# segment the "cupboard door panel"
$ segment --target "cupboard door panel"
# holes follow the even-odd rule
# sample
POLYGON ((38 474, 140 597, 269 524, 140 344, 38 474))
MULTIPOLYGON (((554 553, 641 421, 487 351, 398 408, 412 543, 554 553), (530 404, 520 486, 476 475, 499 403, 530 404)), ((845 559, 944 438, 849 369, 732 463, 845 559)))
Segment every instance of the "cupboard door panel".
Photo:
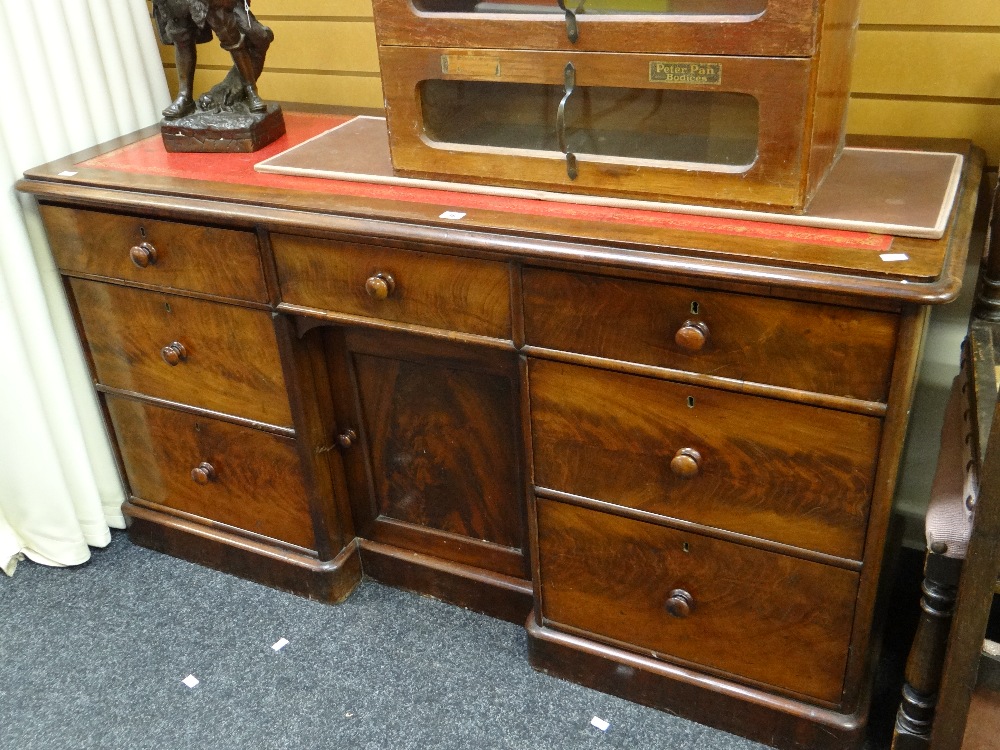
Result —
MULTIPOLYGON (((335 352, 333 360, 345 367, 354 407, 337 421, 354 429, 362 445, 344 454, 360 533, 385 542, 518 577, 526 577, 523 559, 524 513, 521 447, 517 417, 519 389, 513 352, 463 352, 451 345, 398 335, 350 329, 330 336, 335 352)), ((345 373, 333 379, 345 383, 345 373)))

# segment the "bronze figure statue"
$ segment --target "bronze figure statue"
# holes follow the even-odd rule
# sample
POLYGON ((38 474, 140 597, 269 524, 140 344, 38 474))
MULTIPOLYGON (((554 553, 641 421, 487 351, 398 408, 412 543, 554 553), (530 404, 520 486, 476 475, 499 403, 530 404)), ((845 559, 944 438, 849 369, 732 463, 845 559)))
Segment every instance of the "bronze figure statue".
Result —
POLYGON ((161 40, 174 46, 178 81, 178 95, 163 112, 162 133, 168 151, 251 151, 260 148, 284 133, 284 126, 280 108, 275 104, 266 104, 258 94, 257 82, 263 70, 266 53, 274 37, 273 32, 257 20, 250 10, 249 0, 153 0, 153 13, 161 40), (196 100, 193 91, 197 57, 197 45, 212 41, 213 35, 232 57, 234 65, 224 80, 196 100))

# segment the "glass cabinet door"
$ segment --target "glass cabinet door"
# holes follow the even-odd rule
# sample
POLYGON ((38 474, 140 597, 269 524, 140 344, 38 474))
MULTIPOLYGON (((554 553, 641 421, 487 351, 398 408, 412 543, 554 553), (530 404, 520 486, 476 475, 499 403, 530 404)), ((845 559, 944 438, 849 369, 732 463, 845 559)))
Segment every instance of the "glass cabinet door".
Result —
POLYGON ((423 48, 381 48, 382 70, 394 72, 383 79, 393 166, 400 174, 547 190, 669 200, 674 197, 703 198, 710 201, 802 205, 809 133, 807 116, 811 65, 809 60, 762 58, 658 56, 487 50, 483 51, 423 48))
MULTIPOLYGON (((786 56, 809 57, 815 52, 820 0, 372 0, 379 45, 533 49, 593 52, 646 52, 786 56)), ((824 0, 828 5, 841 0, 824 0)))
POLYGON ((486 81, 428 80, 420 83, 418 91, 425 136, 435 147, 472 146, 495 150, 562 152, 610 158, 619 163, 670 162, 702 168, 743 171, 756 161, 759 135, 759 105, 754 96, 744 93, 596 86, 577 87, 565 100, 563 119, 558 116, 565 94, 564 86, 486 81))

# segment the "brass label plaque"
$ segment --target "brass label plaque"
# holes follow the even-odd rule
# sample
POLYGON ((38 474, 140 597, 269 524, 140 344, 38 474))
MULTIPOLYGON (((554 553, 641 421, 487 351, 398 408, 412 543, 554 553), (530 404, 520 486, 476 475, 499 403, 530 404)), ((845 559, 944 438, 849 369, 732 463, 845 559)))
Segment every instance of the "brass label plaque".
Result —
POLYGON ((686 85, 720 85, 722 77, 722 63, 673 62, 654 61, 649 63, 649 81, 686 85))
POLYGON ((481 78, 486 77, 499 77, 501 74, 500 61, 499 57, 478 55, 447 55, 441 55, 441 72, 446 75, 457 75, 481 78))

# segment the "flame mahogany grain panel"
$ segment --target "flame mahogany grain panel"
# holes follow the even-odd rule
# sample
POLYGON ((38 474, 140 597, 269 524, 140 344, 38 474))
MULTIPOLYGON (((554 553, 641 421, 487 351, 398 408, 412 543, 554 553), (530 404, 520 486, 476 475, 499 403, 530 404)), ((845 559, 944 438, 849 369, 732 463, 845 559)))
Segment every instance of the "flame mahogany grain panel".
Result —
POLYGON ((212 419, 110 395, 106 397, 132 495, 139 500, 170 508, 309 549, 316 548, 307 495, 293 439, 212 419), (211 464, 214 476, 203 484, 196 483, 191 471, 204 463, 211 464))
POLYGON ((536 485, 855 560, 861 560, 882 422, 872 417, 606 371, 529 359, 536 485), (699 456, 693 477, 678 476, 672 469, 672 460, 683 449, 694 449, 699 456))
POLYGON ((496 448, 513 443, 509 414, 515 400, 508 380, 480 373, 398 360, 360 355, 354 358, 361 400, 370 428, 370 446, 375 473, 380 514, 415 524, 512 547, 520 545, 517 489, 500 480, 514 476, 515 464, 510 453, 496 448))
POLYGON ((398 334, 350 329, 329 334, 340 401, 353 401, 353 409, 338 420, 356 431, 362 443, 344 452, 359 536, 524 579, 525 511, 518 415, 520 393, 514 351, 480 350, 398 334))
POLYGON ((501 263, 356 243, 274 234, 271 238, 284 302, 312 308, 458 331, 504 339, 510 339, 509 279, 507 267, 501 263), (367 291, 367 281, 380 274, 391 276, 393 288, 384 299, 376 299, 367 291))
POLYGON ((267 293, 255 235, 251 232, 74 209, 43 204, 40 209, 56 262, 61 269, 68 272, 108 277, 157 286, 258 302, 267 302, 267 293), (143 268, 132 261, 129 250, 146 242, 155 249, 155 259, 143 268))
POLYGON ((71 278, 70 282, 98 380, 105 385, 280 426, 291 426, 292 420, 272 323, 267 312, 85 280, 71 278), (165 362, 160 351, 175 342, 182 344, 186 356, 173 367, 165 362))
POLYGON ((796 389, 877 402, 886 400, 898 327, 897 315, 835 306, 728 293, 702 289, 529 268, 524 270, 524 299, 526 343, 536 346, 796 389), (707 341, 699 351, 684 350, 674 338, 689 320, 708 327, 707 341))
POLYGON ((544 621, 566 625, 667 658, 684 660, 832 703, 841 699, 858 581, 857 573, 539 498, 537 502, 541 585, 541 610, 544 621), (679 616, 668 614, 667 603, 678 589, 690 594, 689 614, 679 616))

